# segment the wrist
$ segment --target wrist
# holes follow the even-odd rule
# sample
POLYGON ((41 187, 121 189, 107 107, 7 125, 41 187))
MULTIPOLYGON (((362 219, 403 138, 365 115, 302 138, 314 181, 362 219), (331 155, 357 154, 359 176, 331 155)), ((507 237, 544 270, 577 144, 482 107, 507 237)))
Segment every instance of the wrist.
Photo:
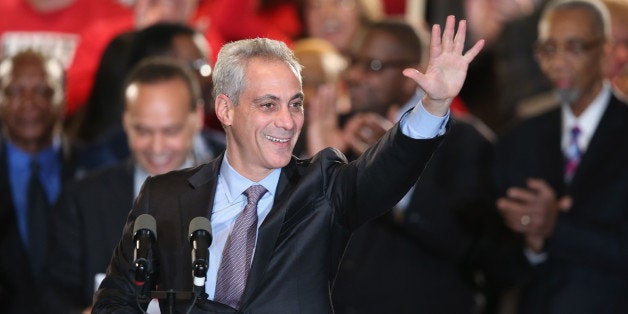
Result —
POLYGON ((426 95, 422 99, 423 106, 427 112, 435 116, 444 117, 447 113, 449 109, 452 99, 434 99, 430 98, 426 95))

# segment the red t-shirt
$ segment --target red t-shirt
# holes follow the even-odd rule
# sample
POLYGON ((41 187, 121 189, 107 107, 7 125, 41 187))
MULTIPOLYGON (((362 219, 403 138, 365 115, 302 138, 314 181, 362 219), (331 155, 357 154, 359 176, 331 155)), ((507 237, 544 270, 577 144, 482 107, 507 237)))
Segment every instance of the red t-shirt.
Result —
POLYGON ((66 8, 47 13, 42 13, 35 10, 24 0, 1 0, 0 5, 0 11, 2 15, 0 22, 0 55, 9 56, 28 48, 35 49, 57 58, 68 68, 72 62, 84 28, 89 24, 98 20, 126 14, 129 10, 114 0, 78 0, 66 8))
MULTIPOLYGON (((9 56, 28 48, 35 49, 47 55, 51 55, 61 61, 69 74, 69 69, 76 61, 78 48, 85 39, 83 35, 84 29, 90 24, 109 19, 118 18, 122 16, 130 16, 131 10, 114 0, 78 0, 66 8, 47 13, 42 13, 35 10, 24 0, 2 0, 0 4, 0 11, 3 17, 0 21, 0 56, 9 56)), ((66 109, 67 114, 74 112, 75 104, 67 102, 66 109)), ((66 91, 69 95, 72 83, 68 79, 66 91)))

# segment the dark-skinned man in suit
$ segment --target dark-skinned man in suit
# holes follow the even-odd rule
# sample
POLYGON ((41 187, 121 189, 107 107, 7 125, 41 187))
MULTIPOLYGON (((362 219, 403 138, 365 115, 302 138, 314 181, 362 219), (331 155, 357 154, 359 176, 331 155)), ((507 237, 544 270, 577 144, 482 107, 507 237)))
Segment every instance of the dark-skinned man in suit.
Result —
POLYGON ((522 235, 522 244, 532 267, 521 287, 520 313, 628 313, 628 303, 625 297, 628 293, 628 195, 625 191, 628 184, 628 106, 614 96, 610 84, 604 77, 604 62, 608 60, 610 49, 610 28, 607 9, 598 1, 573 0, 569 1, 553 1, 547 4, 539 22, 537 43, 535 47, 536 57, 543 72, 553 84, 560 106, 522 122, 499 140, 495 168, 496 182, 502 196, 496 203, 510 228, 522 235))
POLYGON ((80 150, 62 131, 65 102, 64 70, 59 62, 32 50, 26 50, 4 59, 0 64, 0 122, 2 129, 0 140, 0 307, 4 313, 41 312, 41 297, 32 297, 36 291, 40 291, 44 278, 43 273, 47 243, 48 221, 54 214, 51 207, 58 197, 63 183, 73 178, 80 150))

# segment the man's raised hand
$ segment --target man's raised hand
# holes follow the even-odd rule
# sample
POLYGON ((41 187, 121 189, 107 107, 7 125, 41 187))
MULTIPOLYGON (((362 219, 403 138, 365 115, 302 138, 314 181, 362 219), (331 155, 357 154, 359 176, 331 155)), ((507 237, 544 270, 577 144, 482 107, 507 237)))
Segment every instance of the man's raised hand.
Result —
POLYGON ((466 32, 466 20, 459 21, 458 31, 455 32, 455 16, 448 16, 446 22, 445 28, 441 39, 441 33, 440 26, 437 24, 432 27, 429 53, 429 62, 424 74, 420 72, 416 69, 408 68, 403 71, 404 75, 415 80, 425 93, 423 100, 423 105, 427 111, 434 115, 443 116, 447 113, 450 104, 454 97, 458 95, 464 83, 469 63, 475 58, 484 46, 484 40, 479 40, 473 47, 463 54, 466 32))

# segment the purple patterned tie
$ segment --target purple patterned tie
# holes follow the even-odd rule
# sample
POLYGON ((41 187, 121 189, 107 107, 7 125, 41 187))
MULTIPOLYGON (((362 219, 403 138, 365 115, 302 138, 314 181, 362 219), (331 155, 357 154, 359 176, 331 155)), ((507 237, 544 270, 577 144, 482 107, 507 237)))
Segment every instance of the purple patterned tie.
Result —
POLYGON ((581 132, 578 126, 574 126, 571 131, 571 136, 569 144, 565 152, 566 161, 564 175, 565 173, 565 182, 570 183, 574 175, 579 164, 581 158, 582 152, 578 144, 578 138, 581 132))
POLYGON ((257 204, 259 200, 267 191, 262 185, 253 185, 243 192, 247 196, 248 201, 243 210, 236 219, 234 226, 226 242, 221 261, 217 275, 216 290, 214 300, 238 309, 241 297, 244 291, 250 267, 251 260, 255 243, 258 219, 257 214, 257 204))

